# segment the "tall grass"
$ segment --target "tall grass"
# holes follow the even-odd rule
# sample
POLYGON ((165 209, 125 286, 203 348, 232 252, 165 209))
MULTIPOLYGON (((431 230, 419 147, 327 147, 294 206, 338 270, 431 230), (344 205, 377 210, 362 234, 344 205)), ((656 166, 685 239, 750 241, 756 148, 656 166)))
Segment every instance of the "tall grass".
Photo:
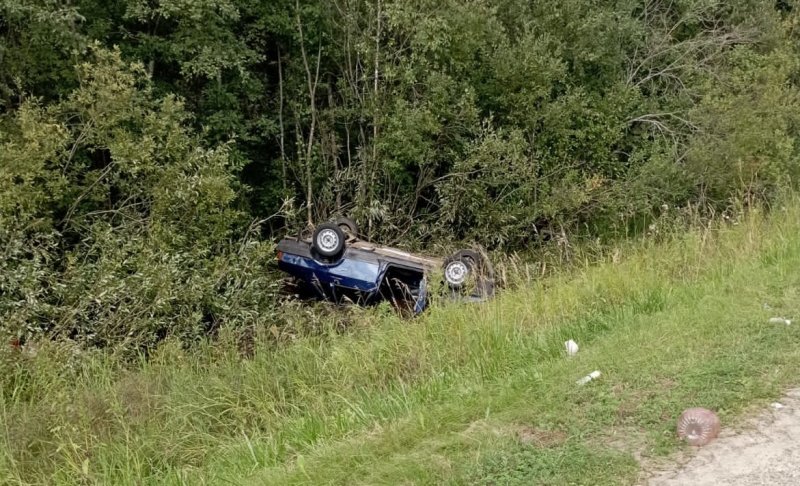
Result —
POLYGON ((701 404, 719 409, 727 419, 753 400, 773 394, 790 378, 789 365, 800 364, 800 351, 793 350, 788 339, 800 337, 796 327, 763 327, 768 313, 799 313, 800 274, 792 271, 800 261, 800 204, 794 203, 765 219, 758 210, 734 224, 718 221, 687 232, 671 232, 625 244, 605 255, 597 254, 568 272, 514 286, 490 302, 478 305, 437 305, 419 319, 402 319, 388 309, 350 310, 349 319, 358 321, 353 332, 300 338, 279 347, 267 340, 256 342, 252 357, 242 358, 233 339, 225 336, 189 351, 168 341, 147 359, 130 366, 108 352, 81 349, 66 343, 43 343, 34 351, 0 351, 0 471, 8 484, 145 483, 218 484, 224 481, 283 484, 290 482, 530 482, 617 483, 635 480, 638 468, 632 453, 650 455, 675 448, 669 427, 682 406, 701 404), (573 381, 597 367, 606 374, 598 383, 576 388, 573 381), (561 351, 565 339, 576 339, 583 348, 578 357, 567 361, 561 351), (615 431, 629 433, 639 449, 604 446, 615 441, 615 431))

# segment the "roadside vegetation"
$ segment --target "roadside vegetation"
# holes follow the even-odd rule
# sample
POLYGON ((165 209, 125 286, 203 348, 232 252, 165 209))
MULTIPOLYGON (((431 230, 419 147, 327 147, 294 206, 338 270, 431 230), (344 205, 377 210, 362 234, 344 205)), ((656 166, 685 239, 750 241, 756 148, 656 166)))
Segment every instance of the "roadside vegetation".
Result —
POLYGON ((738 206, 770 201, 779 190, 797 187, 798 12, 793 2, 696 0, 596 2, 372 0, 300 1, 193 0, 56 2, 5 0, 0 5, 0 307, 2 339, 67 338, 87 346, 148 351, 167 336, 179 336, 187 346, 226 327, 245 335, 286 323, 277 307, 275 271, 268 266, 274 238, 342 214, 354 218, 368 240, 445 253, 457 247, 478 245, 493 253, 520 253, 526 261, 555 246, 567 257, 573 246, 600 240, 603 245, 642 233, 664 213, 691 205, 705 216, 736 213, 738 206))
POLYGON ((627 483, 639 475, 639 459, 664 455, 677 447, 671 428, 678 411, 700 404, 720 411, 725 423, 792 380, 798 326, 766 325, 772 314, 797 316, 800 153, 798 148, 800 8, 794 1, 647 0, 531 2, 527 0, 120 0, 0 0, 0 481, 13 484, 270 483, 627 483), (495 301, 475 306, 436 302, 424 316, 405 320, 392 309, 307 305, 283 296, 274 260, 274 240, 343 214, 355 219, 366 239, 430 253, 475 246, 493 256, 502 290, 495 301), (561 354, 564 340, 576 339, 583 349, 571 360, 561 354), (598 368, 600 380, 578 388, 575 380, 598 368))
POLYGON ((677 449, 674 422, 684 407, 703 406, 717 410, 728 428, 744 409, 777 396, 783 386, 794 382, 800 359, 798 326, 769 324, 769 317, 800 315, 800 240, 800 204, 795 200, 765 218, 760 210, 732 222, 714 222, 697 229, 629 242, 599 261, 588 261, 561 275, 525 283, 482 305, 437 305, 424 315, 408 321, 387 309, 351 310, 354 323, 344 335, 330 326, 328 335, 298 338, 278 346, 270 338, 257 341, 250 357, 243 357, 236 343, 219 338, 186 351, 177 340, 166 341, 152 356, 131 365, 106 352, 63 342, 46 342, 34 351, 2 351, 2 468, 9 483, 218 484, 366 483, 627 484, 638 478, 640 458, 652 460, 677 449), (562 344, 574 338, 582 348, 575 358, 566 358, 562 344), (597 368, 601 378, 580 388, 574 381, 597 368))

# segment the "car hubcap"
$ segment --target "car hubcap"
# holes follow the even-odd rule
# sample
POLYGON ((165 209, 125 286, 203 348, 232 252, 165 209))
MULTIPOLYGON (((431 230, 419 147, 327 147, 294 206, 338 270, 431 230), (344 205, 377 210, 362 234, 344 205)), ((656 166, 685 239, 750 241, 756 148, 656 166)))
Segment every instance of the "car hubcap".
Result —
POLYGON ((329 252, 335 250, 339 243, 339 238, 335 231, 330 229, 325 229, 319 233, 317 240, 319 247, 325 251, 329 252))
POLYGON ((466 279, 468 271, 467 265, 460 261, 455 261, 448 264, 445 270, 445 277, 448 283, 455 285, 462 284, 466 279))

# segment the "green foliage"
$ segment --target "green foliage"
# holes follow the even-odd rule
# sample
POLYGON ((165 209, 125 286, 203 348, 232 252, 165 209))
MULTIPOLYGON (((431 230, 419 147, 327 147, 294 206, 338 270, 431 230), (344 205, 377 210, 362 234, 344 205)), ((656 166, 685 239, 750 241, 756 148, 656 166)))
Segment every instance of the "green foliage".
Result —
MULTIPOLYGON (((601 341, 606 330, 635 345, 662 339, 630 316, 660 314, 680 339, 697 294, 714 295, 724 304, 717 320, 703 320, 691 329, 716 337, 735 328, 751 340, 737 340, 717 370, 742 379, 760 374, 791 340, 761 333, 742 321, 745 300, 725 301, 731 288, 749 292, 754 278, 728 262, 756 242, 752 232, 732 247, 672 247, 674 252, 616 274, 610 267, 587 287, 557 286, 554 294, 526 293, 480 310, 433 310, 422 326, 411 326, 388 313, 357 315, 391 330, 372 341, 353 335, 333 344, 312 338, 274 351, 274 342, 300 328, 321 331, 320 321, 288 304, 276 318, 278 278, 271 267, 274 236, 345 212, 357 219, 368 238, 411 246, 449 246, 464 243, 527 254, 550 240, 561 258, 580 237, 594 241, 645 233, 669 240, 676 215, 728 214, 798 188, 798 7, 797 2, 697 0, 658 1, 398 0, 141 0, 103 1, 0 0, 0 340, 43 342, 51 354, 1 348, 0 469, 17 475, 9 481, 102 482, 192 480, 191 469, 213 456, 236 478, 316 450, 319 440, 370 428, 379 446, 346 471, 319 467, 321 480, 352 479, 355 470, 369 479, 427 474, 431 482, 452 476, 449 469, 437 477, 438 446, 419 439, 443 416, 447 434, 460 436, 462 423, 487 415, 485 402, 519 390, 497 380, 553 355, 565 332, 601 341), (383 439, 380 424, 399 416, 410 426, 400 441, 421 443, 423 452, 387 462, 393 438, 383 439), (148 358, 143 376, 123 374, 134 349, 148 358), (443 411, 429 406, 454 395, 481 398, 443 411), (708 267, 735 280, 709 277, 696 285, 686 281, 708 267), (240 351, 251 354, 255 335, 263 340, 252 364, 240 363, 240 351), (476 328, 491 319, 501 328, 476 328)), ((501 440, 504 453, 466 469, 478 480, 551 479, 557 454, 575 457, 592 472, 609 462, 608 478, 629 477, 631 461, 572 442, 539 457, 501 440)), ((795 217, 753 270, 759 282, 778 277, 787 289, 786 272, 773 273, 770 264, 795 255, 795 217)), ((726 406, 740 393, 711 391, 696 379, 684 390, 726 406)), ((610 420, 608 395, 584 398, 594 416, 610 420)), ((664 427, 647 409, 634 416, 654 434, 664 427)), ((273 474, 282 482, 296 471, 290 463, 273 474)), ((688 371, 705 361, 673 357, 688 371)), ((536 370, 521 372, 521 383, 542 375, 536 370)), ((705 340, 675 341, 674 350, 705 340)), ((747 382, 743 392, 757 394, 758 384, 747 382)), ((299 458, 297 477, 310 479, 299 458)), ((555 386, 554 397, 576 398, 555 386)), ((555 367, 564 377, 576 370, 555 367)))
POLYGON ((70 90, 75 84, 73 64, 89 42, 79 26, 85 19, 78 7, 49 0, 2 0, 0 4, 0 30, 3 34, 0 43, 0 110, 8 110, 10 106, 14 106, 22 90, 35 92, 39 96, 53 98, 70 90))
POLYGON ((544 449, 532 446, 523 447, 511 451, 503 450, 485 459, 468 480, 468 484, 494 485, 498 484, 509 485, 527 485, 533 483, 546 485, 565 484, 581 484, 590 477, 593 485, 611 485, 628 484, 635 475, 639 464, 628 454, 608 448, 593 450, 583 446, 572 446, 544 449), (569 463, 565 464, 564 458, 569 458, 569 463))
POLYGON ((698 134, 691 140, 686 161, 687 169, 703 195, 717 203, 731 197, 731 192, 744 199, 767 199, 781 187, 789 187, 800 175, 794 129, 797 125, 798 96, 795 89, 787 85, 786 81, 797 68, 797 62, 794 56, 782 51, 760 54, 749 49, 738 48, 730 54, 728 71, 712 84, 693 110, 692 117, 698 125, 698 134))
POLYGON ((172 334, 192 339, 222 325, 245 326, 263 321, 274 302, 271 297, 274 286, 265 265, 271 258, 271 246, 242 235, 244 216, 235 206, 237 185, 227 145, 209 149, 185 127, 189 115, 175 97, 153 98, 141 65, 128 65, 121 60, 120 53, 94 46, 89 59, 77 67, 78 87, 60 102, 44 107, 36 100, 28 100, 20 107, 10 125, 13 135, 3 142, 0 164, 4 169, 0 181, 0 228, 5 255, 0 280, 0 306, 4 335, 18 337, 43 331, 103 345, 127 342, 136 347, 172 334))
POLYGON ((369 237, 392 241, 401 234, 409 244, 425 244, 452 233, 488 246, 511 250, 527 247, 536 235, 559 233, 595 237, 633 219, 656 216, 661 206, 701 203, 707 210, 722 210, 738 197, 769 199, 775 188, 796 185, 797 153, 790 141, 795 135, 796 45, 793 39, 797 14, 787 2, 694 0, 667 3, 626 1, 604 4, 583 0, 534 3, 520 1, 337 0, 325 3, 287 0, 266 3, 247 0, 157 1, 126 0, 112 7, 90 0, 66 7, 46 2, 22 3, 3 1, 5 37, 0 43, 0 55, 9 68, 0 74, 0 86, 8 117, 27 92, 41 98, 43 107, 69 94, 79 81, 73 68, 92 40, 118 46, 126 61, 141 63, 158 97, 179 96, 206 145, 227 144, 227 157, 243 167, 238 179, 254 189, 236 192, 251 217, 259 219, 274 213, 288 201, 301 210, 278 225, 301 226, 344 212, 357 218, 369 237), (467 166, 476 169, 491 152, 492 136, 510 142, 515 163, 506 176, 496 176, 501 167, 479 169, 497 180, 456 186, 467 166), (475 193, 502 183, 503 177, 513 180, 513 195, 475 193), (456 218, 453 203, 475 197, 456 218))
MULTIPOLYGON (((351 333, 298 337, 277 347, 269 330, 257 333, 251 357, 243 360, 235 339, 225 332, 190 349, 170 339, 144 359, 131 363, 110 350, 84 349, 69 342, 43 342, 40 347, 0 347, 0 481, 12 484, 160 484, 164 483, 211 484, 483 484, 627 484, 637 478, 636 453, 646 458, 679 450, 674 430, 676 418, 690 404, 716 409, 725 425, 736 425, 738 417, 777 399, 785 386, 793 386, 800 361, 800 327, 767 324, 773 315, 796 316, 800 313, 800 259, 800 202, 795 198, 766 218, 757 210, 733 224, 719 220, 693 230, 674 232, 658 243, 646 238, 625 243, 600 262, 583 262, 553 278, 536 279, 483 304, 437 306, 410 322, 383 308, 332 315, 331 329, 353 318, 351 333), (565 359, 563 342, 574 338, 582 348, 576 357, 565 359), (574 381, 597 368, 603 376, 582 388, 574 381)), ((306 319, 301 311, 293 311, 294 319, 306 319)))
MULTIPOLYGON (((208 0, 126 0, 112 5, 92 0, 63 5, 55 1, 0 2, 0 120, 3 238, 6 245, 4 309, 14 309, 11 330, 59 328, 86 336, 103 319, 119 320, 121 302, 159 302, 149 311, 130 310, 158 336, 173 318, 188 335, 222 323, 228 287, 212 274, 237 271, 242 247, 266 253, 271 245, 257 241, 339 214, 353 215, 369 238, 411 246, 453 245, 457 239, 504 251, 528 251, 554 239, 562 248, 580 237, 596 239, 641 232, 666 209, 690 206, 712 213, 770 198, 798 183, 796 9, 769 1, 590 2, 371 0, 300 1, 208 0), (147 269, 154 272, 142 280, 142 295, 122 284, 147 269), (112 300, 95 299, 92 289, 117 288, 112 300), (250 220, 270 220, 270 229, 244 229, 250 220), (66 316, 60 306, 84 309, 66 316), (183 284, 197 289, 178 297, 183 284)), ((257 280, 264 263, 247 271, 257 280)), ((258 300, 269 308, 271 289, 258 300)))
POLYGON ((240 76, 247 77, 249 65, 259 59, 258 55, 238 38, 233 28, 241 19, 239 8, 233 2, 216 0, 200 1, 174 0, 163 0, 155 3, 141 0, 133 0, 127 3, 126 18, 146 25, 162 22, 168 25, 167 34, 151 35, 141 40, 155 52, 149 54, 163 53, 162 61, 170 61, 177 62, 184 77, 188 80, 198 77, 220 81, 224 71, 236 71, 240 76))
POLYGON ((480 239, 496 246, 503 246, 508 235, 526 237, 526 229, 535 230, 535 221, 543 216, 541 210, 531 211, 536 205, 537 191, 541 186, 535 182, 539 172, 536 165, 526 154, 527 145, 521 132, 516 130, 507 135, 486 126, 480 138, 467 151, 467 157, 455 164, 453 170, 439 186, 442 204, 442 213, 446 220, 457 227, 470 229, 466 236, 471 239, 480 239))

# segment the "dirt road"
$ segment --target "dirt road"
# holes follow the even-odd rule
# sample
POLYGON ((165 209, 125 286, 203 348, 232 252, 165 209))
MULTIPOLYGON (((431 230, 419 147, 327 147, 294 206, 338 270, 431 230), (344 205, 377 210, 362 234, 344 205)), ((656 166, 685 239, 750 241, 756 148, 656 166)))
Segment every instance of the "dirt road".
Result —
POLYGON ((740 430, 736 432, 726 431, 717 440, 705 447, 698 449, 688 462, 673 470, 658 473, 646 483, 652 486, 716 485, 735 486, 767 485, 776 486, 800 485, 800 389, 795 389, 778 401, 783 407, 771 406, 740 430))

